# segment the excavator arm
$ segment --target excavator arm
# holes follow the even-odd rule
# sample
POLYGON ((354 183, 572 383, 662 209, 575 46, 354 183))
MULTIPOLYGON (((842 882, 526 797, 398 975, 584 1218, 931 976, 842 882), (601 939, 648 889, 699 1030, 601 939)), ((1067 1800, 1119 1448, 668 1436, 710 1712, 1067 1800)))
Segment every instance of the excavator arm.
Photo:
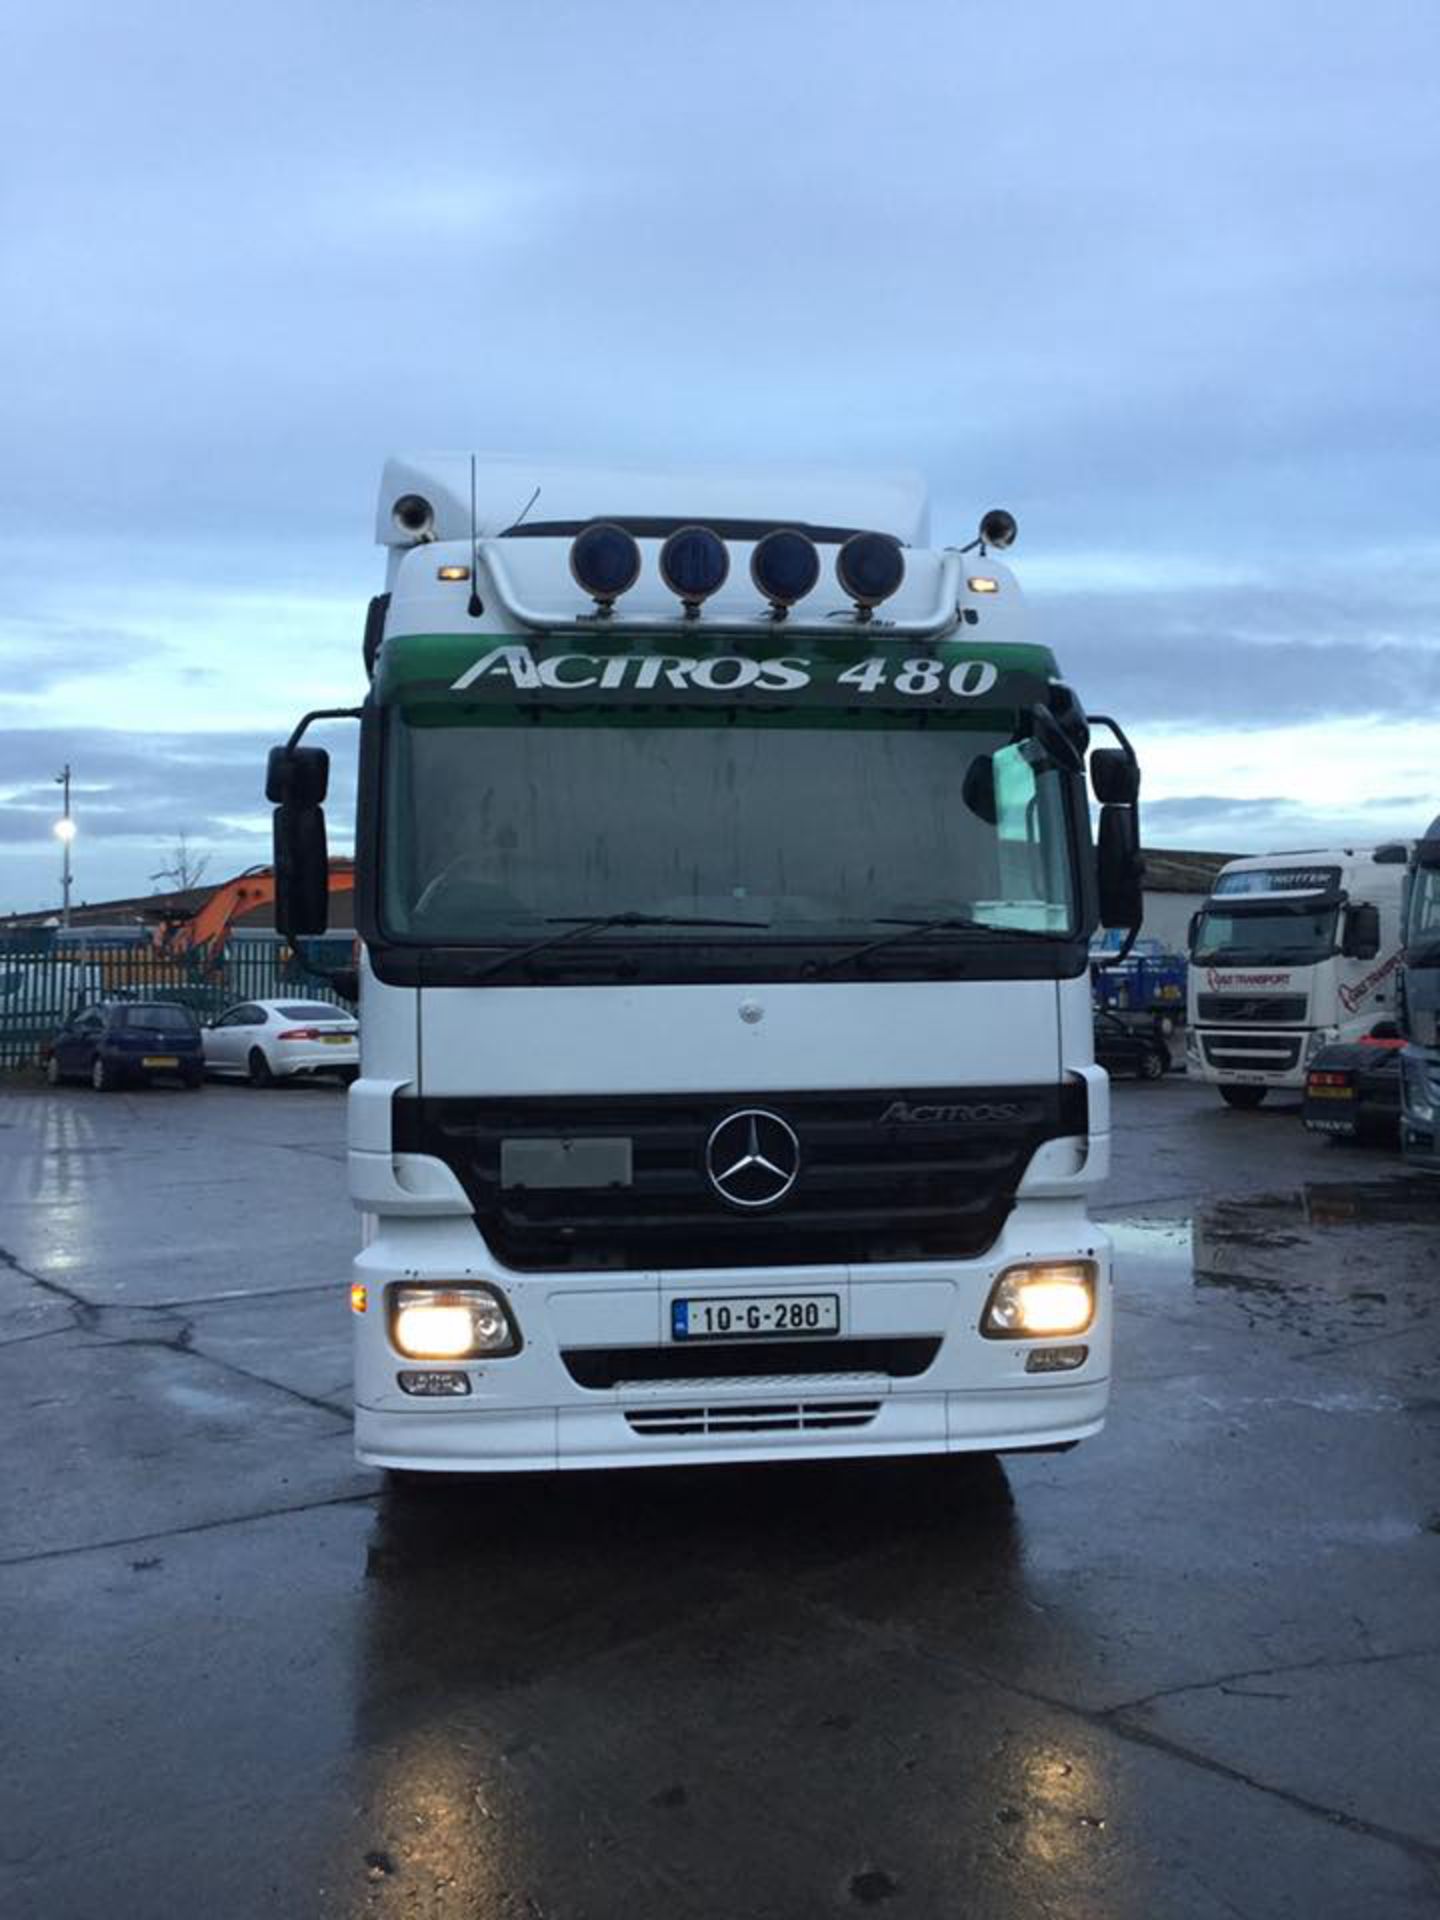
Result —
MULTIPOLYGON (((255 908, 272 903, 275 898, 275 876, 272 867, 256 867, 218 886, 198 912, 188 920, 172 923, 163 939, 164 948, 175 955, 206 950, 212 962, 219 958, 233 922, 255 908)), ((329 886, 330 894, 350 892, 354 886, 353 863, 337 860, 330 865, 329 886)))

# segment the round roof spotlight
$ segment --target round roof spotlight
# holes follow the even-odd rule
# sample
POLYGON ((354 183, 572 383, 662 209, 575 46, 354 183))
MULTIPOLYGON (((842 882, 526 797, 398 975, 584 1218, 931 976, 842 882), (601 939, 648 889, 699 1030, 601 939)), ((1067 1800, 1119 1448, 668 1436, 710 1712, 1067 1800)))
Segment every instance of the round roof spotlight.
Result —
POLYGON ((594 599, 602 615, 608 615, 612 611, 615 600, 635 585, 641 570, 641 553, 637 542, 626 529, 612 523, 596 522, 582 529, 572 543, 569 559, 571 572, 578 585, 594 599))
POLYGON ((836 559, 836 572, 842 589, 856 602, 859 619, 868 621, 875 607, 896 593, 903 580, 906 567, 901 543, 889 534, 855 533, 842 544, 836 559))
POLYGON ((979 537, 983 546, 991 546, 1003 550, 1013 545, 1018 533, 1018 526, 1015 517, 1005 509, 991 509, 984 514, 979 524, 979 537))
POLYGON ((724 543, 712 529, 702 526, 685 526, 670 534, 663 543, 658 559, 662 581, 681 599, 687 618, 697 618, 702 602, 724 585, 729 573, 729 555, 724 543))
POLYGON ((392 507, 392 522, 398 531, 417 541, 433 536, 435 521, 434 508, 428 500, 417 494, 405 494, 397 498, 392 507))
POLYGON ((792 606, 811 592, 817 584, 821 568, 820 556, 814 542, 807 536, 793 529, 776 529, 762 536, 752 550, 750 569, 753 583, 770 603, 772 614, 776 620, 784 619, 792 606))

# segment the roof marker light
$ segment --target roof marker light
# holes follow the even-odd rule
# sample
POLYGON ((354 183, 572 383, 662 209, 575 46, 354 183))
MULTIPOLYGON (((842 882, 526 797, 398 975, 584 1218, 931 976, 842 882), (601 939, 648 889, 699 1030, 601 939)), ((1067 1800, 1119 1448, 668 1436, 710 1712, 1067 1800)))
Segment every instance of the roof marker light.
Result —
POLYGON ((437 570, 437 579, 446 582, 463 582, 469 580, 472 572, 468 566, 460 565, 442 565, 437 570))
POLYGON ((811 592, 817 584, 821 568, 820 557, 814 542, 804 534, 792 529, 776 529, 762 536, 752 550, 750 569, 753 584, 769 601, 773 618, 778 621, 786 617, 791 607, 811 592))
POLYGON ((418 542, 433 538, 435 522, 434 508, 429 500, 417 494, 406 494, 398 497, 392 507, 392 522, 398 531, 418 542))
POLYGON ((686 617, 692 619, 698 617, 702 602, 724 585, 729 573, 729 555, 724 543, 711 528, 692 525, 678 529, 667 537, 660 551, 659 566, 664 584, 681 599, 686 617))
POLYGON ((858 618, 863 621, 870 619, 874 608, 896 593, 904 578, 905 562, 901 544, 892 535, 866 532, 854 534, 841 546, 836 559, 836 570, 840 585, 856 604, 858 618))
POLYGON ((569 559, 571 572, 578 585, 594 599, 601 614, 609 615, 616 599, 634 586, 641 571, 641 553, 637 542, 627 530, 613 523, 595 522, 581 530, 572 542, 569 559))
POLYGON ((968 589, 977 594, 997 594, 1000 589, 998 580, 991 576, 969 576, 967 582, 968 589))

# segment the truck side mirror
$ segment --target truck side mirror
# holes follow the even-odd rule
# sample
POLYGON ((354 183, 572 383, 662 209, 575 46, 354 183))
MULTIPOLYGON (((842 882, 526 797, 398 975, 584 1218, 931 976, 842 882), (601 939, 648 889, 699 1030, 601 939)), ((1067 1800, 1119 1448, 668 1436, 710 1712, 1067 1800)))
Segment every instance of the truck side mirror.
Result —
POLYGON ((329 874, 327 836, 322 804, 328 791, 329 755, 323 748, 283 745, 271 750, 267 762, 266 796, 274 805, 273 833, 276 927, 289 939, 324 933, 328 923, 329 874))
POLYGON ((1143 917, 1143 885, 1144 865, 1139 843, 1138 817, 1133 804, 1113 803, 1102 805, 1098 829, 1097 866, 1101 925, 1113 929, 1138 930, 1143 917))
POLYGON ((289 805, 318 808, 323 805, 328 791, 329 755, 324 748, 282 745, 271 749, 267 761, 266 798, 274 805, 289 805))
POLYGON ((1201 919, 1201 912, 1197 910, 1190 916, 1187 933, 1187 952, 1193 955, 1201 919))
POLYGON ((1139 782, 1139 766, 1131 755, 1119 749, 1095 749, 1090 755, 1090 775, 1093 792, 1102 805, 1134 806, 1138 798, 1139 782))
POLYGON ((273 827, 275 882, 275 920, 277 928, 292 942, 299 937, 323 934, 328 926, 329 875, 327 837, 323 808, 282 803, 275 809, 273 827))
POLYGON ((1379 909, 1372 903, 1361 903, 1346 908, 1341 950, 1344 957, 1360 960, 1374 959, 1378 954, 1380 946, 1379 909))

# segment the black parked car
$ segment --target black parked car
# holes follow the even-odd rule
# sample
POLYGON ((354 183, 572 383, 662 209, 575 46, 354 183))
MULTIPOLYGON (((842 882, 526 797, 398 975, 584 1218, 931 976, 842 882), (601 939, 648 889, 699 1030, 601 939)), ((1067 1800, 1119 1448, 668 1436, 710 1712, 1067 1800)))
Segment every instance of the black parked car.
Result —
POLYGON ((1112 1012, 1096 1009, 1095 1014, 1095 1055, 1097 1062, 1113 1075, 1128 1075, 1147 1080, 1161 1079, 1170 1071, 1171 1061, 1168 1044, 1160 1032, 1133 1029, 1112 1012))
POLYGON ((160 1076, 179 1078, 187 1088, 199 1088, 203 1079, 203 1053, 200 1029, 194 1015, 185 1006, 156 1002, 109 1002, 87 1007, 73 1015, 51 1042, 47 1062, 47 1077, 52 1087, 70 1079, 88 1079, 97 1090, 108 1091, 131 1081, 148 1082, 160 1076))
POLYGON ((1404 1041, 1394 1022, 1377 1023, 1367 1038, 1353 1043, 1335 1042, 1318 1052, 1308 1064, 1302 1111, 1302 1123, 1309 1130, 1340 1138, 1399 1143, 1401 1110, 1401 1057, 1404 1041))

